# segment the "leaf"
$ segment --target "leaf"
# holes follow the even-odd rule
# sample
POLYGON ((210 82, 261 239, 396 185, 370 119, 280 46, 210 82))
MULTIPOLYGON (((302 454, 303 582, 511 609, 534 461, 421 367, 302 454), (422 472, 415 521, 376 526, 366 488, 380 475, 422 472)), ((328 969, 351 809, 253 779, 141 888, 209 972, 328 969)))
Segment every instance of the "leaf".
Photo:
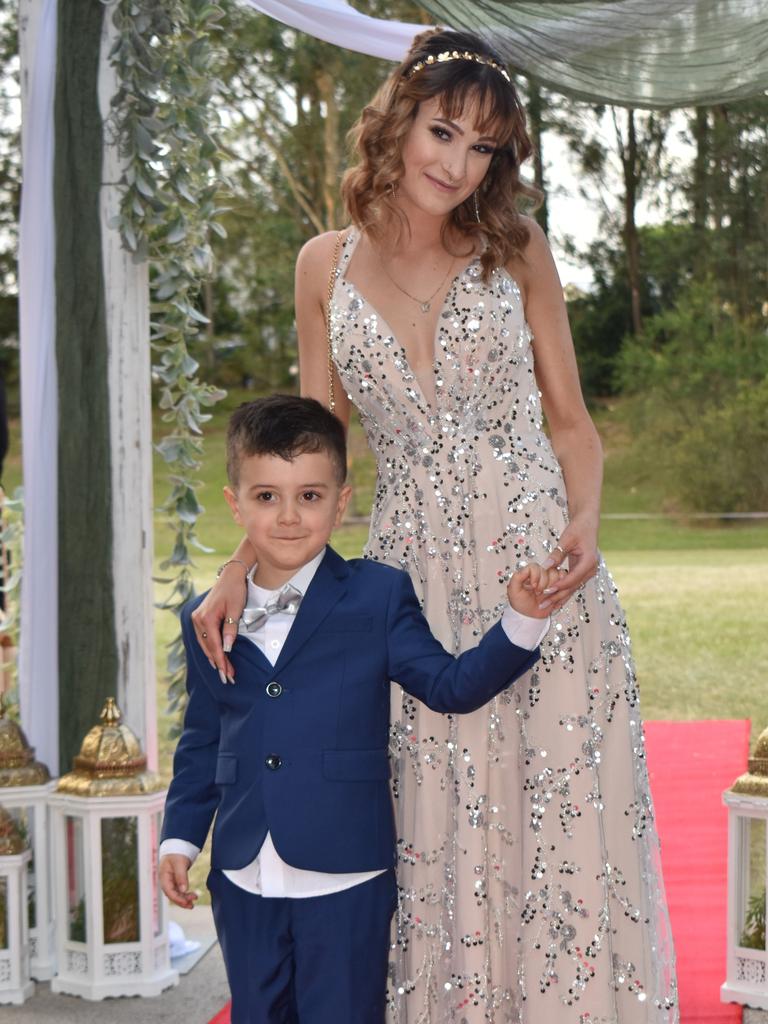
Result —
POLYGON ((155 290, 154 294, 156 299, 162 301, 171 297, 176 294, 178 289, 177 284, 174 280, 169 280, 155 290))
POLYGON ((122 238, 126 248, 131 252, 135 252, 137 248, 137 240, 135 232, 132 225, 128 222, 124 220, 122 227, 122 238))
POLYGON ((188 542, 198 550, 204 553, 209 554, 214 553, 216 549, 212 547, 205 546, 199 541, 195 535, 191 535, 188 542))
POLYGON ((193 377, 199 368, 199 363, 187 353, 184 358, 182 364, 182 371, 186 377, 193 377))
POLYGON ((141 154, 150 159, 154 156, 155 148, 154 140, 142 122, 139 119, 134 126, 134 138, 136 147, 141 154))
POLYGON ((146 235, 143 234, 139 239, 138 244, 132 256, 132 262, 135 264, 140 264, 146 262, 149 258, 149 244, 146 235))
POLYGON ((165 236, 166 240, 169 244, 177 244, 187 237, 187 228, 183 218, 177 218, 171 225, 165 236))
POLYGON ((135 185, 141 194, 149 198, 153 197, 156 191, 156 190, 153 184, 145 179, 139 172, 136 172, 135 179, 135 185))
POLYGON ((206 316, 187 303, 181 303, 175 302, 173 305, 186 315, 196 322, 203 324, 207 324, 210 322, 206 316))

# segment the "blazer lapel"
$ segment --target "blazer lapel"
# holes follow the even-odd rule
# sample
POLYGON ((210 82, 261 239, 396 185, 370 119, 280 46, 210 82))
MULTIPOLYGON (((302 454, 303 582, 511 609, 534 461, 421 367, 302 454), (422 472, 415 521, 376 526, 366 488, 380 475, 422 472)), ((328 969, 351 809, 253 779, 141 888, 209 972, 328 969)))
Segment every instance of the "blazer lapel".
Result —
POLYGON ((315 574, 299 607, 298 612, 273 670, 276 674, 294 657, 320 625, 335 605, 346 594, 349 569, 345 560, 329 547, 315 574))
POLYGON ((238 634, 234 642, 230 658, 233 658, 233 664, 237 669, 237 662, 243 660, 251 666, 265 673, 273 673, 273 667, 259 646, 242 634, 238 634))

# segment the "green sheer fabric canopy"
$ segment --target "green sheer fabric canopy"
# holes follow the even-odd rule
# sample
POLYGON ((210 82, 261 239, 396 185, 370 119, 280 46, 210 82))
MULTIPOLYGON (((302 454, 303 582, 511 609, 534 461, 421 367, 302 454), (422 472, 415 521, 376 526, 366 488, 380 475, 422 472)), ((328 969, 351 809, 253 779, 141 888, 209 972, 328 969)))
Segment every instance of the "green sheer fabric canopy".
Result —
POLYGON ((512 68, 557 91, 594 102, 655 108, 721 103, 765 94, 768 89, 768 0, 516 0, 420 0, 438 23, 479 33, 500 51, 512 68))

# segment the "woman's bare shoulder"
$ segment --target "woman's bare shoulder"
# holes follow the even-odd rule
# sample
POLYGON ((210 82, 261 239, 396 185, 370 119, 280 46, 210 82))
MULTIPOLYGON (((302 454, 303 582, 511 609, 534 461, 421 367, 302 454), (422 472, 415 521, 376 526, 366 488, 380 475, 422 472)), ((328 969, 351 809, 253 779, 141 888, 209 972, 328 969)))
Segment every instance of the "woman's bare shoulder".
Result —
MULTIPOLYGON (((330 266, 339 233, 335 231, 328 231, 313 237, 302 246, 297 259, 297 272, 314 274, 324 269, 328 270, 330 266)), ((341 233, 343 238, 347 229, 341 233)))
POLYGON ((521 221, 528 231, 528 239, 524 247, 507 262, 507 269, 520 285, 526 295, 530 294, 532 287, 551 277, 554 266, 554 262, 547 236, 535 219, 523 215, 521 221))

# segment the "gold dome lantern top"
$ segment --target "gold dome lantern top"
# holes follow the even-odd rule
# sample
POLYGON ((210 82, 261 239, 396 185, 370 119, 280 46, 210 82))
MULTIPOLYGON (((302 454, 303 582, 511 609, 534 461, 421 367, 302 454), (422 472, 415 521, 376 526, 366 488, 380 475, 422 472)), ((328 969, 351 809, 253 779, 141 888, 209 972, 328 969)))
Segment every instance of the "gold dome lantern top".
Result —
POLYGON ((109 697, 100 715, 101 724, 94 726, 84 738, 80 752, 73 760, 73 770, 60 778, 57 787, 57 792, 85 797, 138 795, 160 791, 164 786, 156 774, 146 770, 147 762, 138 739, 129 727, 122 723, 122 714, 114 699, 109 697))
POLYGON ((7 716, 4 696, 0 693, 0 788, 9 787, 41 785, 49 781, 50 777, 47 766, 35 760, 35 753, 19 724, 7 716))
POLYGON ((765 728, 758 738, 753 756, 748 759, 748 771, 735 780, 730 790, 735 793, 768 798, 768 728, 765 728))
POLYGON ((16 855, 23 852, 28 847, 28 843, 17 822, 6 809, 0 806, 0 856, 16 855))

